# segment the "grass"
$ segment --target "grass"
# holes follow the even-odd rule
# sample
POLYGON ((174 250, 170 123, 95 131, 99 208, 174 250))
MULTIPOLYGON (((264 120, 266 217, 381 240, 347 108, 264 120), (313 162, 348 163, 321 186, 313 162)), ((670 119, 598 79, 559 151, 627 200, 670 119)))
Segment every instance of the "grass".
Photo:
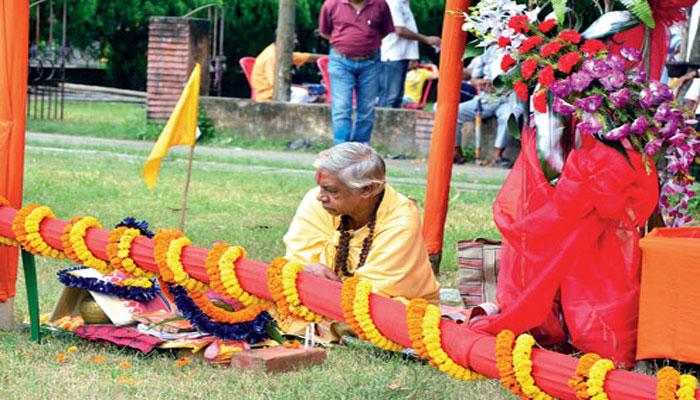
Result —
MULTIPOLYGON (((196 360, 184 368, 173 365, 178 356, 171 353, 157 353, 150 356, 56 336, 49 336, 41 346, 30 342, 28 332, 0 332, 0 398, 169 398, 222 398, 231 396, 248 399, 315 399, 320 398, 359 399, 376 398, 501 399, 509 396, 496 381, 464 383, 453 380, 432 367, 363 345, 332 348, 325 364, 311 369, 272 376, 215 367, 196 360), (74 345, 79 349, 60 364, 56 356, 74 345), (118 364, 126 359, 132 363, 129 369, 121 369, 118 364), (96 365, 90 361, 100 355, 107 360, 96 365)), ((58 218, 66 220, 77 214, 96 216, 107 228, 128 215, 147 220, 157 227, 177 227, 180 196, 184 169, 181 162, 170 158, 164 162, 155 192, 149 192, 140 176, 143 158, 125 158, 108 150, 98 156, 60 155, 30 146, 26 154, 25 203, 36 202, 50 206, 58 218)), ((250 167, 232 170, 208 168, 196 163, 193 172, 186 232, 197 246, 210 247, 215 239, 247 247, 250 258, 267 261, 285 251, 281 239, 303 194, 314 185, 312 171, 301 170, 297 173, 277 172, 271 167, 264 174, 255 168, 255 160, 249 160, 250 167)), ((453 190, 450 209, 447 218, 441 280, 444 286, 454 287, 457 281, 454 245, 458 239, 497 235, 490 209, 495 193, 453 190)), ((54 272, 71 264, 65 261, 37 258, 41 312, 49 312, 61 289, 54 272)), ((27 308, 23 277, 20 271, 15 307, 16 319, 21 320, 27 308)), ((396 184, 398 190, 424 203, 424 188, 420 185, 396 184)))

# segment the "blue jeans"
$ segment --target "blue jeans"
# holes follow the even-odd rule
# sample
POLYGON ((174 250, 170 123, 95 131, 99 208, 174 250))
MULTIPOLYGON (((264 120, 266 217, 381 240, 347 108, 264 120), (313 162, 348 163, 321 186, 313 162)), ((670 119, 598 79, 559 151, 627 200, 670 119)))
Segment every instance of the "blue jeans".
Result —
POLYGON ((381 62, 382 68, 382 74, 380 78, 379 101, 378 105, 381 107, 396 108, 401 108, 405 84, 405 80, 408 69, 409 60, 399 60, 397 61, 385 61, 381 62))
POLYGON ((380 67, 379 51, 373 54, 368 60, 360 61, 351 60, 331 49, 328 70, 330 76, 331 94, 331 104, 332 122, 334 137, 334 144, 346 142, 354 142, 369 143, 371 136, 374 117, 374 105, 378 94, 380 67), (356 112, 354 128, 352 123, 353 91, 356 98, 356 112))

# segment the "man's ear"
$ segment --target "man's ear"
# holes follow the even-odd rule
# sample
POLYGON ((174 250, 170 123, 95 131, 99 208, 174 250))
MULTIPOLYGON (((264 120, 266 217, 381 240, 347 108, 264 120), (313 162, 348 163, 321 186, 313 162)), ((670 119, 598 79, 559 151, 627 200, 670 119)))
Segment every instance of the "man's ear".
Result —
POLYGON ((365 186, 360 189, 360 193, 363 198, 369 198, 375 194, 377 190, 377 185, 378 184, 375 183, 365 186))

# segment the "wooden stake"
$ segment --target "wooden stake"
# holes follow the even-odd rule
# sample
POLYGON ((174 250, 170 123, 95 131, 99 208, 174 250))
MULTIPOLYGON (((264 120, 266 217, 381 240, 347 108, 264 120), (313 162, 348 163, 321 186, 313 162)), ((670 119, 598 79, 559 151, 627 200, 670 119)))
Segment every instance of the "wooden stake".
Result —
POLYGON ((186 213, 188 194, 191 177, 192 166, 193 162, 193 158, 195 146, 193 145, 190 150, 189 157, 188 165, 183 196, 183 199, 180 211, 180 223, 179 228, 181 232, 184 232, 185 219, 186 213))

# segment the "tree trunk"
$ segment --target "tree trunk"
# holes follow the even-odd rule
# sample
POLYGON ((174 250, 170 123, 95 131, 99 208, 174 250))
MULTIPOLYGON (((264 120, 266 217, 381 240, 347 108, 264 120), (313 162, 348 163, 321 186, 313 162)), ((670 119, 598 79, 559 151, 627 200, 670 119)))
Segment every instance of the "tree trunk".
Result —
POLYGON ((290 93, 292 54, 295 29, 295 12, 296 0, 279 0, 277 28, 276 33, 276 60, 274 90, 273 99, 277 101, 289 101, 290 93))

